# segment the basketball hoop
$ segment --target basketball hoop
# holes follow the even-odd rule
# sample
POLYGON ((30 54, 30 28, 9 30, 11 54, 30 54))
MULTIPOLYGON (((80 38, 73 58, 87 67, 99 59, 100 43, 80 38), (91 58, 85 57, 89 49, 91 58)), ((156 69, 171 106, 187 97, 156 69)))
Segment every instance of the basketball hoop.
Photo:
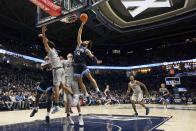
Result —
POLYGON ((78 20, 78 16, 76 14, 72 14, 72 15, 66 17, 60 20, 61 22, 68 23, 73 23, 77 21, 78 20))

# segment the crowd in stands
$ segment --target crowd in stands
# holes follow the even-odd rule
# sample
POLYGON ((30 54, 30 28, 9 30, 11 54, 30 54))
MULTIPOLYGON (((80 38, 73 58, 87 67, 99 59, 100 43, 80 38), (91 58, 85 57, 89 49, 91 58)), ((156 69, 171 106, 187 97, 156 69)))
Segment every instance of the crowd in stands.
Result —
MULTIPOLYGON (((31 109, 34 105, 36 93, 36 88, 42 76, 42 71, 37 69, 33 69, 25 67, 16 67, 10 64, 0 63, 0 110, 10 110, 27 109, 31 109)), ((106 86, 106 84, 110 85, 111 95, 111 100, 112 100, 111 104, 117 104, 130 103, 129 98, 125 99, 124 98, 129 80, 125 73, 120 73, 116 72, 108 71, 108 73, 102 74, 98 74, 94 75, 95 79, 96 79, 100 89, 103 92, 106 86)), ((149 90, 151 96, 149 100, 145 98, 146 103, 160 103, 160 96, 158 92, 161 83, 163 82, 164 78, 146 77, 139 77, 135 79, 137 79, 145 84, 149 90)), ((180 94, 183 104, 196 104, 196 93, 195 88, 196 86, 195 77, 185 77, 181 79, 182 83, 182 86, 186 87, 189 91, 180 94)), ((105 101, 100 101, 97 95, 91 86, 89 82, 85 80, 88 90, 89 90, 93 100, 91 105, 98 105, 106 103, 106 97, 107 96, 103 95, 105 101)), ((45 107, 46 100, 46 96, 43 96, 40 101, 40 108, 45 107)), ((171 93, 169 99, 170 104, 174 103, 174 98, 171 88, 169 88, 171 93)), ((80 100, 82 105, 85 105, 86 98, 81 94, 80 100)), ((61 106, 63 106, 62 97, 60 97, 61 102, 61 106)))
MULTIPOLYGON (((150 46, 142 46, 142 42, 140 46, 134 45, 126 46, 113 47, 103 48, 105 49, 97 47, 93 48, 92 47, 92 51, 99 59, 103 60, 103 64, 108 66, 112 65, 113 66, 119 65, 120 66, 140 65, 145 64, 173 61, 191 59, 195 58, 195 53, 196 43, 195 38, 190 39, 192 40, 186 40, 176 41, 170 40, 162 42, 158 41, 153 41, 148 45, 150 46), (118 54, 113 53, 113 50, 117 50, 116 49, 120 51, 120 53, 118 54)), ((11 51, 43 59, 44 58, 46 54, 42 44, 42 41, 34 42, 23 42, 23 43, 17 40, 4 39, 0 38, 0 48, 10 51, 11 51)), ((60 53, 59 54, 64 56, 67 53, 72 52, 75 50, 73 49, 65 49, 62 47, 56 50, 60 53)))

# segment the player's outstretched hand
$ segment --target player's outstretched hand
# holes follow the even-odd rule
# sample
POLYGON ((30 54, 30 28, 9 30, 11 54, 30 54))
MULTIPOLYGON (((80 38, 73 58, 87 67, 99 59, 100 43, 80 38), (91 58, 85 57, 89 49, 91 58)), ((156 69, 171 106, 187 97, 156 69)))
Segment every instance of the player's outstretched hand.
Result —
POLYGON ((102 62, 102 60, 99 60, 98 59, 97 64, 101 64, 102 62))

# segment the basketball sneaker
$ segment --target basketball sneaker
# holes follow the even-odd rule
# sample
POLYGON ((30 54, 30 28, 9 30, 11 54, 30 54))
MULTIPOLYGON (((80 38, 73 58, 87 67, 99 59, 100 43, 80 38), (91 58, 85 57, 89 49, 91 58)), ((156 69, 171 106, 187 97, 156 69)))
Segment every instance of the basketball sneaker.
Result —
POLYGON ((150 108, 146 108, 146 115, 148 115, 150 110, 148 109, 150 108))
POLYGON ((92 100, 90 95, 86 97, 87 99, 86 104, 89 105, 91 104, 92 100))
POLYGON ((60 111, 60 107, 59 106, 55 106, 51 114, 55 114, 55 113, 60 111))
POLYGON ((74 122, 71 118, 71 116, 69 116, 68 115, 67 120, 70 125, 74 125, 74 122))
POLYGON ((47 115, 45 119, 46 123, 50 123, 50 117, 48 116, 47 115))
POLYGON ((33 110, 30 115, 30 117, 33 117, 38 111, 38 109, 33 109, 33 110))
POLYGON ((138 115, 138 113, 136 112, 132 115, 135 117, 139 116, 138 115))
POLYGON ((84 123, 82 115, 79 115, 78 119, 79 125, 80 126, 84 126, 84 123))

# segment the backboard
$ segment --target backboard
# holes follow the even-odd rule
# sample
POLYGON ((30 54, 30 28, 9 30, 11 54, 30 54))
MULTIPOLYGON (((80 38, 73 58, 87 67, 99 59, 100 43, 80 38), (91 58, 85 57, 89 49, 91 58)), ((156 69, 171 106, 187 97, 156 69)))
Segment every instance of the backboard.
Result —
POLYGON ((70 15, 75 14, 76 14, 85 10, 90 6, 89 0, 50 0, 54 3, 62 8, 62 13, 61 15, 57 17, 53 17, 48 14, 42 10, 38 7, 37 8, 37 21, 36 26, 39 27, 45 24, 49 24, 54 22, 57 21, 58 21, 70 15))

